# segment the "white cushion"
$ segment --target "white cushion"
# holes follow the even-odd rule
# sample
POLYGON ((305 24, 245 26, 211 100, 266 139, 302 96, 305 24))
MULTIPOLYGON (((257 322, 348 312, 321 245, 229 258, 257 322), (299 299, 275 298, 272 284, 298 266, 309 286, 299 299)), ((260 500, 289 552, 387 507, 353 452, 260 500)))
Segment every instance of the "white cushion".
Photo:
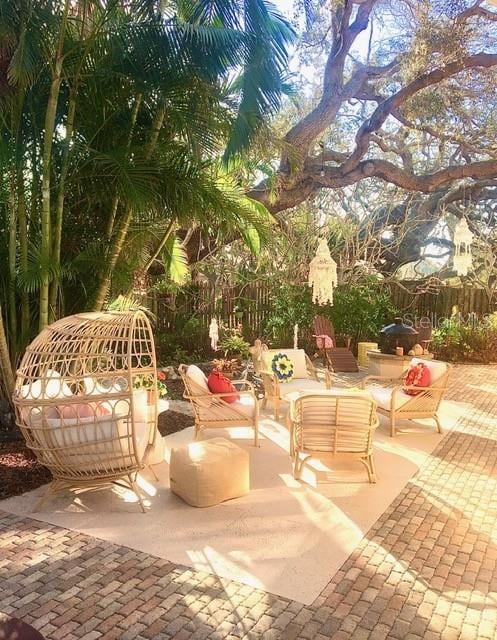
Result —
POLYGON ((304 391, 308 390, 311 391, 318 390, 316 391, 326 390, 326 387, 324 383, 313 379, 294 379, 289 382, 280 382, 280 393, 282 396, 296 391, 304 391))
POLYGON ((117 415, 114 417, 110 416, 67 419, 47 419, 45 423, 49 430, 34 430, 32 434, 42 446, 56 449, 55 454, 57 460, 80 471, 116 469, 130 464, 129 456, 136 454, 139 460, 143 457, 149 438, 150 430, 156 426, 146 422, 134 422, 135 429, 136 451, 133 450, 133 439, 128 437, 128 424, 131 429, 128 419, 117 415), (129 457, 123 461, 123 457, 129 457))
MULTIPOLYGON (((189 365, 186 372, 186 375, 196 387, 191 389, 192 396, 201 395, 202 393, 211 394, 207 382, 207 378, 201 369, 195 365, 189 365)), ((209 407, 212 402, 207 398, 203 398, 196 401, 202 406, 209 407)))
MULTIPOLYGON (((64 398, 73 396, 72 391, 57 371, 48 368, 45 375, 42 379, 35 380, 22 386, 19 391, 19 396, 24 400, 31 401, 64 398)), ((42 408, 35 404, 30 406, 21 406, 20 411, 22 419, 28 426, 38 423, 42 416, 46 418, 56 418, 58 414, 57 406, 45 406, 42 408)))
POLYGON ((62 378, 58 372, 52 369, 48 369, 45 376, 41 379, 36 380, 28 384, 23 385, 20 389, 20 395, 22 399, 31 400, 42 399, 42 400, 73 396, 72 391, 62 378))
MULTIPOLYGON (((392 389, 373 387, 369 389, 369 390, 379 408, 390 411, 392 408, 392 389)), ((414 397, 402 391, 397 390, 395 397, 395 410, 401 407, 414 397)))
POLYGON ((223 438, 214 438, 209 440, 193 442, 180 448, 175 448, 171 451, 170 464, 170 489, 189 504, 196 507, 207 507, 248 493, 250 489, 249 472, 249 454, 232 442, 223 438))
POLYGON ((413 358, 411 361, 411 367, 419 363, 423 363, 430 371, 430 385, 432 385, 442 376, 447 373, 448 367, 447 363, 441 361, 431 360, 419 358, 413 358))
POLYGON ((265 367, 268 371, 272 371, 271 365, 274 356, 280 353, 285 354, 292 363, 294 367, 294 378, 305 379, 309 377, 306 364, 305 351, 302 349, 287 349, 284 348, 280 349, 273 349, 263 352, 262 356, 265 367))

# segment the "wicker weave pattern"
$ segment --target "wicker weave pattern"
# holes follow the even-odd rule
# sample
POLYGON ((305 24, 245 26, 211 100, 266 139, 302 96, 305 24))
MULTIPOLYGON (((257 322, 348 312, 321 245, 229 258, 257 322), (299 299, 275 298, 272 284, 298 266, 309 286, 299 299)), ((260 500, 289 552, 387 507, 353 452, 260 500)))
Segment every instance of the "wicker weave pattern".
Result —
POLYGON ((258 439, 259 405, 254 386, 246 380, 232 381, 233 385, 237 388, 238 393, 241 398, 246 397, 253 405, 253 411, 244 411, 238 403, 227 403, 223 398, 227 396, 232 396, 234 392, 216 394, 208 393, 187 374, 188 366, 183 364, 178 369, 185 387, 184 397, 191 402, 195 418, 195 439, 199 436, 202 428, 224 428, 246 426, 254 428, 254 446, 258 446, 258 439))
POLYGON ((156 436, 157 404, 153 393, 143 389, 135 389, 135 385, 145 378, 155 390, 157 378, 154 340, 150 324, 144 313, 137 312, 94 313, 80 314, 64 318, 47 327, 28 347, 17 372, 14 400, 17 422, 29 446, 41 462, 51 470, 54 478, 49 494, 67 487, 79 487, 121 480, 136 492, 136 475, 145 465, 156 436))
POLYGON ((339 392, 323 394, 306 394, 296 399, 292 413, 291 432, 291 454, 294 460, 294 476, 299 479, 304 463, 312 457, 345 457, 359 460, 366 468, 370 482, 376 482, 373 458, 373 434, 378 424, 376 405, 373 399, 360 394, 343 395, 339 392))

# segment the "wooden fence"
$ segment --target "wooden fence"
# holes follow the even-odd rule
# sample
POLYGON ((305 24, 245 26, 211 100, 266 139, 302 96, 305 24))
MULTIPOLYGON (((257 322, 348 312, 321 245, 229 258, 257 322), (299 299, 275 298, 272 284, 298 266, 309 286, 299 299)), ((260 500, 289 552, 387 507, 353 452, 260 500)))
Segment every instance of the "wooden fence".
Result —
MULTIPOLYGON (((220 288, 209 284, 190 286, 176 296, 156 296, 147 302, 155 314, 159 330, 175 332, 188 318, 194 317, 200 322, 202 330, 207 336, 210 319, 215 316, 228 326, 233 327, 242 322, 249 339, 262 335, 264 325, 270 314, 271 302, 278 288, 271 288, 265 284, 256 283, 245 286, 227 287, 220 288)), ((496 310, 496 299, 490 301, 485 290, 468 287, 464 288, 442 287, 433 292, 423 291, 418 282, 404 282, 400 284, 393 283, 388 285, 393 302, 403 315, 412 319, 423 316, 430 316, 435 327, 443 318, 450 317, 453 307, 457 305, 464 318, 473 313, 477 318, 496 310)))
POLYGON ((404 282, 399 284, 395 283, 389 286, 393 304, 404 314, 421 317, 426 316, 431 317, 434 325, 441 320, 451 316, 453 307, 457 306, 464 318, 473 315, 479 318, 496 310, 496 298, 490 299, 485 290, 472 287, 457 288, 453 287, 441 287, 434 291, 423 291, 416 282, 404 282))

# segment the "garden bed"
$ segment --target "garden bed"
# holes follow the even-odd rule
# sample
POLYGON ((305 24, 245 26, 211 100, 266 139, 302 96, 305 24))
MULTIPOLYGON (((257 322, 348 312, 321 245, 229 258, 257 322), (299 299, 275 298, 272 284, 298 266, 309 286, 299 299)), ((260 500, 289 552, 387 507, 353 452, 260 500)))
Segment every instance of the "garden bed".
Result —
POLYGON ((38 462, 33 454, 26 446, 23 442, 19 442, 0 443, 0 499, 2 499, 29 491, 51 481, 51 472, 38 462))

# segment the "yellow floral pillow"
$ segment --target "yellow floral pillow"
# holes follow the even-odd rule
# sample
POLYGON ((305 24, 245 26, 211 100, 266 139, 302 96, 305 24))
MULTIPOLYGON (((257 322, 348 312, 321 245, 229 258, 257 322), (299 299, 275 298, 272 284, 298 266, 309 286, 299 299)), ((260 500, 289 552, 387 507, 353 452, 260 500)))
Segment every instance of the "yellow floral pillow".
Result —
POLYGON ((294 373, 294 366, 292 361, 288 357, 285 353, 277 353, 273 358, 271 364, 271 368, 273 372, 276 376, 280 382, 288 382, 293 379, 294 373))

